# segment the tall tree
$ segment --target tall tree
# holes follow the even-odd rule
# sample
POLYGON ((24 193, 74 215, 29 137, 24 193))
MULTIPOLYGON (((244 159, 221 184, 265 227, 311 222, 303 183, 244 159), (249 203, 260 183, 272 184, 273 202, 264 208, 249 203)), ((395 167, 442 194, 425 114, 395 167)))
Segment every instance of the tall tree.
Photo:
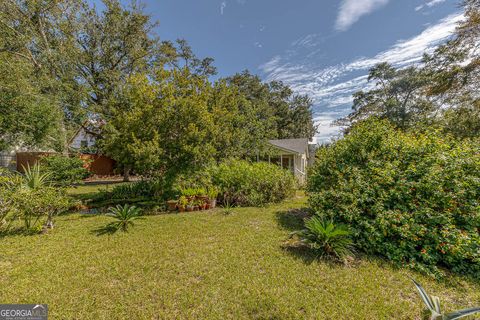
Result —
POLYGON ((64 118, 62 139, 64 148, 70 131, 84 122, 82 121, 93 115, 105 120, 109 118, 115 105, 110 102, 131 74, 149 72, 159 55, 159 41, 152 33, 154 25, 149 16, 143 12, 142 7, 135 1, 128 7, 122 6, 120 0, 103 0, 105 9, 99 10, 84 0, 5 0, 0 3, 0 31, 4 35, 0 44, 0 51, 8 55, 10 59, 18 58, 31 65, 32 77, 38 79, 38 92, 43 95, 55 97, 55 101, 64 118))
POLYGON ((210 90, 208 81, 199 77, 192 77, 187 68, 182 70, 159 70, 153 77, 145 75, 134 76, 125 88, 121 101, 124 107, 114 111, 114 115, 106 125, 104 130, 105 138, 101 141, 103 149, 123 166, 143 174, 160 174, 165 177, 171 177, 183 172, 196 169, 206 165, 215 158, 214 137, 212 136, 214 123, 207 105, 210 90))
POLYGON ((371 69, 369 74, 368 81, 374 82, 374 88, 370 90, 356 92, 354 95, 353 111, 347 116, 337 121, 337 124, 344 125, 348 125, 366 119, 371 116, 388 120, 400 129, 407 129, 420 124, 425 124, 430 120, 435 109, 434 104, 425 95, 425 86, 429 79, 422 71, 414 67, 410 67, 405 69, 396 69, 388 63, 380 63, 371 69))
POLYGON ((427 87, 427 95, 438 99, 443 106, 448 106, 443 112, 443 126, 446 131, 460 137, 480 137, 480 96, 479 92, 480 68, 480 0, 464 0, 463 5, 465 12, 465 19, 461 21, 451 39, 437 48, 433 54, 425 56, 425 69, 430 76, 431 80, 427 87))
POLYGON ((289 87, 281 82, 275 81, 268 83, 263 83, 259 77, 251 74, 247 70, 226 79, 229 84, 237 87, 240 92, 248 99, 256 110, 258 119, 265 122, 266 131, 264 136, 271 139, 280 138, 280 139, 293 138, 312 138, 316 132, 316 128, 313 122, 312 109, 311 111, 312 103, 308 96, 295 95, 289 87))
MULTIPOLYGON (((40 99, 45 103, 48 99, 51 108, 55 107, 63 116, 63 120, 50 122, 52 126, 60 124, 61 128, 57 137, 49 136, 50 141, 56 140, 54 144, 58 146, 58 140, 62 148, 65 144, 69 128, 67 120, 74 118, 77 113, 81 98, 81 85, 76 81, 73 67, 66 58, 72 53, 72 45, 64 33, 69 29, 79 7, 79 0, 60 0, 56 1, 38 0, 25 1, 19 0, 5 0, 0 3, 0 31, 2 35, 0 39, 0 53, 3 66, 15 66, 20 68, 10 68, 13 75, 17 70, 18 82, 27 81, 29 85, 23 89, 35 93, 36 98, 40 99), (34 81, 26 79, 36 79, 34 81)), ((5 88, 10 85, 4 77, 0 82, 5 88)), ((31 124, 35 123, 36 119, 29 119, 31 124)), ((11 104, 9 109, 3 110, 13 110, 11 104)), ((21 134, 21 126, 17 132, 21 134)), ((58 114, 58 112, 53 112, 49 114, 58 114)))
POLYGON ((474 138, 480 136, 480 96, 477 83, 480 79, 480 0, 464 0, 465 19, 459 23, 455 31, 447 42, 441 45, 430 55, 425 55, 421 66, 402 69, 396 69, 387 63, 382 63, 371 69, 369 78, 375 85, 375 89, 354 93, 353 111, 346 117, 337 121, 337 124, 348 126, 371 116, 388 119, 398 127, 404 129, 421 127, 427 125, 434 125, 460 138, 474 138))
POLYGON ((70 36, 75 43, 76 52, 72 56, 70 61, 75 67, 81 80, 86 86, 87 98, 85 102, 88 112, 94 113, 107 120, 118 106, 114 105, 111 101, 129 77, 138 73, 150 73, 159 53, 159 41, 153 34, 153 28, 157 25, 152 20, 150 16, 144 13, 142 6, 135 1, 128 7, 123 7, 119 0, 103 0, 106 9, 100 11, 86 3, 83 3, 75 25, 70 36))

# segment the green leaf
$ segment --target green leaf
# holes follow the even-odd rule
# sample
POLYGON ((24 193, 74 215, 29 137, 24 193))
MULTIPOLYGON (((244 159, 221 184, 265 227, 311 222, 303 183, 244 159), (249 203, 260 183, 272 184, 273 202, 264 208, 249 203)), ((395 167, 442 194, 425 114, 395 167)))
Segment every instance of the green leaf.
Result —
POLYGON ((427 307, 432 313, 434 312, 436 313, 435 305, 430 297, 419 283, 412 279, 413 282, 419 292, 420 295, 423 301, 427 307))
POLYGON ((464 317, 480 312, 480 307, 472 307, 474 308, 469 308, 457 311, 450 313, 445 314, 444 316, 444 320, 451 320, 458 319, 464 317))

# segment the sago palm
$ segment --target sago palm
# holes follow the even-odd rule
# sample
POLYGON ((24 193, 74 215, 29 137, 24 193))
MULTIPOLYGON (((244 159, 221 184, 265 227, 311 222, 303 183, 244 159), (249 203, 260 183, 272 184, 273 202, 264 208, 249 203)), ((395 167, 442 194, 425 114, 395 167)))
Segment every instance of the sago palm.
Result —
POLYGON ((316 216, 305 220, 305 229, 301 231, 294 233, 296 235, 300 238, 301 242, 314 250, 321 257, 327 256, 342 259, 352 254, 352 241, 350 237, 351 232, 349 230, 347 226, 340 224, 336 225, 331 221, 325 221, 316 216))
POLYGON ((123 206, 119 205, 113 208, 110 208, 109 212, 106 215, 115 219, 116 221, 109 223, 106 228, 111 230, 116 231, 120 230, 126 233, 130 227, 134 226, 134 221, 138 220, 143 218, 140 209, 134 206, 130 206, 127 204, 123 206))

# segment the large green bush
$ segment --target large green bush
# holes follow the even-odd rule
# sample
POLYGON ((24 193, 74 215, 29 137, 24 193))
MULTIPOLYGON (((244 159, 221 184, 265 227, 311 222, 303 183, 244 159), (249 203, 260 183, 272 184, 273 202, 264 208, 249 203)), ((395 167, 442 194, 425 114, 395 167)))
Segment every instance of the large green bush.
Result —
POLYGON ((103 197, 113 200, 142 199, 166 200, 179 198, 186 190, 202 190, 206 193, 219 191, 218 199, 225 204, 241 206, 256 206, 279 202, 294 194, 296 185, 295 179, 291 173, 275 165, 266 163, 252 163, 241 160, 230 160, 221 164, 208 167, 198 171, 178 175, 169 180, 159 178, 131 183, 117 186, 103 197))
POLYGON ((90 172, 85 168, 85 164, 83 160, 77 157, 71 157, 60 155, 49 155, 51 156, 44 157, 41 161, 41 167, 44 171, 49 173, 49 178, 54 184, 66 186, 75 184, 79 183, 90 175, 90 172))
POLYGON ((350 134, 327 148, 318 151, 316 164, 310 172, 308 187, 311 207, 322 215, 350 225, 358 247, 368 252, 383 255, 397 264, 434 274, 441 274, 437 266, 443 266, 460 273, 467 273, 480 278, 480 146, 476 142, 455 140, 433 132, 417 135, 394 130, 386 121, 368 120, 354 127, 350 134))
POLYGON ((276 165, 263 162, 253 163, 241 160, 231 160, 223 163, 210 169, 212 176, 213 185, 219 188, 220 192, 220 200, 230 205, 247 206, 257 206, 281 201, 294 194, 296 184, 293 174, 288 171, 283 169, 276 165))

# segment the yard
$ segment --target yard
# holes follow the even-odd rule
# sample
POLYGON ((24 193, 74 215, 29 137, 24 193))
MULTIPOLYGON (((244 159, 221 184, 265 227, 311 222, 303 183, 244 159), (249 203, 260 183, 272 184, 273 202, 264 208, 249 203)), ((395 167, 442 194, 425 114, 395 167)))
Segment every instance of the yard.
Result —
POLYGON ((48 303, 51 319, 421 319, 423 306, 409 278, 413 276, 431 293, 440 296, 446 311, 474 305, 480 301, 480 284, 452 276, 441 283, 407 270, 394 269, 385 262, 372 258, 361 258, 350 267, 312 260, 306 253, 284 250, 281 245, 290 232, 299 226, 301 215, 297 210, 305 204, 305 198, 299 194, 295 199, 265 208, 236 208, 228 216, 220 209, 202 212, 148 216, 127 233, 99 236, 93 231, 110 221, 107 217, 95 215, 68 215, 57 218, 56 228, 44 235, 3 237, 0 255, 0 301, 12 303, 48 303))

